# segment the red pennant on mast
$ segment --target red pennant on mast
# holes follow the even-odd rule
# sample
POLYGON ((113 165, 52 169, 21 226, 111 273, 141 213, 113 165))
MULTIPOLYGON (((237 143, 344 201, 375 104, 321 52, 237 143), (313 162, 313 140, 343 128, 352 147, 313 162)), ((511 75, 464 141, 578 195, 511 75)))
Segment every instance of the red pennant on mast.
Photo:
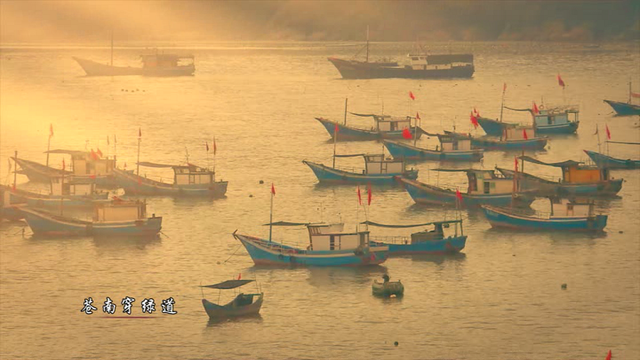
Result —
POLYGON ((90 154, 91 159, 94 160, 98 160, 98 155, 93 151, 95 150, 91 149, 90 154))
POLYGON ((539 110, 536 103, 535 104, 535 100, 533 103, 533 107, 532 108, 533 114, 539 114, 539 110))
POLYGON ((415 100, 415 97, 413 93, 411 92, 413 91, 409 91, 409 97, 413 100, 415 100))
POLYGON ((411 133, 409 129, 408 128, 404 128, 402 132, 402 137, 405 139, 411 139, 413 138, 411 133))
POLYGON ((99 157, 103 157, 103 154, 99 148, 97 148, 97 152, 96 153, 99 157))
POLYGON ((337 123, 336 122, 334 129, 334 135, 338 133, 339 131, 339 127, 337 123))
POLYGON ((518 172, 518 160, 517 156, 515 157, 514 158, 515 172, 518 172))
POLYGON ((141 129, 139 126, 139 136, 141 139, 141 129))
POLYGON ((65 160, 63 158, 62 163, 62 170, 65 170, 66 166, 65 164, 65 160))
POLYGON ((369 183, 367 184, 368 198, 368 205, 370 205, 372 200, 372 196, 371 183, 369 183))
POLYGON ((460 193, 459 188, 456 188, 456 197, 461 204, 463 199, 461 193, 461 191, 460 193))
POLYGON ((236 280, 241 280, 241 273, 238 274, 238 279, 236 280))
POLYGON ((476 116, 475 117, 472 111, 470 114, 470 120, 474 127, 475 128, 477 128, 479 126, 476 116))
POLYGON ((274 185, 272 182, 271 191, 272 195, 276 196, 275 195, 276 193, 275 190, 274 185))
POLYGON ((503 95, 505 94, 507 86, 506 82, 504 83, 503 84, 503 95))
POLYGON ((608 140, 612 139, 611 138, 611 134, 610 131, 607 124, 606 126, 605 124, 606 128, 606 132, 608 140))
POLYGON ((213 152, 215 156, 217 152, 216 140, 214 136, 213 143, 213 152))
POLYGON ((53 137, 54 134, 52 124, 50 124, 50 132, 49 137, 53 137))
POLYGON ((523 128, 523 138, 526 140, 528 140, 528 136, 525 128, 523 128))
POLYGON ((563 89, 564 89, 566 85, 565 84, 565 83, 561 77, 559 73, 557 76, 557 78, 559 86, 563 87, 563 89))
POLYGON ((607 355, 605 360, 611 360, 612 358, 612 353, 610 349, 607 355))
POLYGON ((361 194, 360 189, 358 184, 357 189, 357 193, 359 205, 362 205, 361 194))
POLYGON ((421 120, 419 113, 417 111, 416 115, 416 119, 418 120, 421 120))

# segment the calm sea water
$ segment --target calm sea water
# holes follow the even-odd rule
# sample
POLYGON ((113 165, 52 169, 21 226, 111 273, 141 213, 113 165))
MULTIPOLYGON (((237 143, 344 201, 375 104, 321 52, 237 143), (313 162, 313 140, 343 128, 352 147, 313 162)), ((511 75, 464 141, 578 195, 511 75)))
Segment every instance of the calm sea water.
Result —
MULTIPOLYGON (((230 235, 234 231, 268 237, 270 184, 275 183, 274 221, 345 221, 350 229, 363 218, 353 186, 322 187, 301 159, 330 163, 333 146, 326 131, 313 117, 343 118, 345 97, 352 111, 410 115, 420 112, 424 129, 435 132, 453 128, 473 132, 468 116, 474 105, 483 116, 499 117, 502 86, 507 82, 506 105, 526 108, 532 103, 580 105, 580 127, 577 135, 553 138, 547 150, 536 155, 541 161, 585 160, 583 149, 597 149, 596 125, 609 128, 614 141, 640 141, 639 117, 615 117, 603 99, 626 100, 630 78, 640 92, 640 61, 638 44, 603 44, 599 49, 585 49, 581 44, 495 43, 431 44, 432 53, 466 51, 476 54, 476 74, 471 80, 342 80, 326 56, 351 56, 358 48, 352 44, 302 43, 181 44, 179 50, 195 54, 197 75, 183 78, 85 77, 72 55, 108 62, 109 49, 78 46, 5 46, 0 53, 0 165, 2 182, 9 182, 7 159, 17 149, 21 157, 44 162, 49 123, 55 128, 51 148, 78 149, 100 148, 104 154, 117 152, 119 166, 135 164, 138 127, 142 132, 141 160, 168 163, 184 161, 214 165, 204 146, 215 136, 218 152, 215 160, 218 177, 229 181, 228 197, 213 201, 148 197, 148 211, 164 217, 162 236, 156 241, 82 238, 34 239, 23 223, 0 224, 0 359, 107 359, 120 358, 391 359, 602 359, 610 348, 617 359, 640 359, 640 228, 637 214, 640 209, 640 171, 616 171, 612 176, 626 179, 619 197, 598 202, 599 210, 609 214, 609 223, 604 234, 519 233, 492 230, 480 212, 463 212, 468 245, 460 256, 399 258, 369 269, 256 269, 246 251, 230 235), (266 297, 260 317, 210 323, 202 307, 200 285, 238 277, 257 279, 266 297), (371 282, 386 272, 406 285, 403 299, 381 300, 371 296, 371 282), (139 304, 146 298, 154 298, 157 310, 151 319, 123 319, 121 301, 126 295, 136 299, 131 316, 143 315, 139 304), (173 296, 178 315, 160 314, 160 301, 173 296), (117 315, 102 314, 101 306, 107 296, 117 304, 117 315), (80 311, 89 296, 99 310, 89 317, 80 311), (117 134, 117 150, 106 144, 106 137, 117 134), (559 72, 567 85, 564 93, 555 80, 559 72)), ((418 206, 400 188, 374 188, 369 219, 380 222, 411 223, 452 218, 452 210, 418 206)), ((420 181, 465 189, 464 175, 428 172, 440 164, 419 162, 420 181)), ((305 229, 275 229, 274 238, 305 247, 305 229)), ((379 142, 338 143, 339 153, 380 152, 379 142)), ((403 56, 411 44, 373 44, 373 56, 403 56)), ((139 47, 116 48, 115 64, 138 66, 139 47)), ((513 166, 513 155, 490 151, 478 167, 513 166)), ((640 158, 639 147, 610 145, 610 153, 623 158, 640 158)), ((526 170, 558 178, 560 170, 527 164, 526 170)), ((504 111, 506 121, 526 121, 526 115, 504 111)), ((218 291, 206 291, 203 296, 218 302, 218 291)), ((21 176, 17 186, 36 187, 21 176)), ((343 167, 362 166, 357 160, 345 161, 343 167)), ((436 139, 423 138, 418 144, 435 145, 436 139)), ((61 166, 62 157, 52 156, 51 164, 61 166)), ((148 171, 148 175, 171 177, 168 173, 148 171)), ((546 202, 539 201, 533 206, 544 211, 546 202)))

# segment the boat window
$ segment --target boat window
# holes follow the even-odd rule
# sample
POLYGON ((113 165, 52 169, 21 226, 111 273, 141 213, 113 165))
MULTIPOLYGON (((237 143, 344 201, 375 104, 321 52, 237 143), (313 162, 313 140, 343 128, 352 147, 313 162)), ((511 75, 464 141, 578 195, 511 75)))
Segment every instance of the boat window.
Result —
POLYGON ((484 194, 489 194, 490 192, 490 182, 484 182, 484 194))
POLYGON ((335 237, 334 235, 330 235, 330 250, 334 250, 335 248, 335 237))
POLYGON ((553 123, 554 117, 550 116, 546 119, 548 119, 548 124, 551 125, 553 123))
POLYGON ((195 182, 195 175, 191 174, 189 176, 189 182, 190 184, 194 184, 195 182))

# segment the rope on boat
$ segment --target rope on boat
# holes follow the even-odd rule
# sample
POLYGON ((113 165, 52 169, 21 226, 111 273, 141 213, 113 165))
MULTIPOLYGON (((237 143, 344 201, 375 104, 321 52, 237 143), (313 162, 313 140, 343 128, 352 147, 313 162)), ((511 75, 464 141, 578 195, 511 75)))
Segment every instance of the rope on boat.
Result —
POLYGON ((167 237, 167 238, 172 240, 172 238, 163 232, 161 231, 159 231, 159 233, 167 237))
POLYGON ((229 260, 230 260, 230 258, 244 245, 240 244, 236 250, 223 262, 221 263, 224 264, 229 260))

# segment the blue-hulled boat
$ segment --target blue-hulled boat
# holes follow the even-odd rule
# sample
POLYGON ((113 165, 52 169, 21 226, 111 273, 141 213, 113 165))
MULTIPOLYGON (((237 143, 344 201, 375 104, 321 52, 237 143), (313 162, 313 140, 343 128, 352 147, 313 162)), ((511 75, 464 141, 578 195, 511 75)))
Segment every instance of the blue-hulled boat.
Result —
POLYGON ((402 118, 396 118, 386 115, 364 114, 354 114, 360 116, 368 116, 373 117, 375 126, 369 129, 360 128, 348 126, 344 122, 343 124, 320 117, 316 118, 326 129, 333 139, 335 136, 335 129, 338 128, 337 141, 379 140, 382 139, 402 139, 404 129, 408 129, 412 137, 420 138, 422 134, 420 127, 410 125, 413 118, 409 116, 402 118))
POLYGON ((603 154, 594 151, 584 150, 584 151, 593 161, 597 166, 601 168, 616 169, 640 169, 640 160, 624 159, 620 159, 616 158, 603 154))
POLYGON ((341 226, 322 224, 306 224, 309 231, 309 246, 305 249, 298 248, 280 243, 250 236, 233 233, 234 238, 242 243, 256 265, 283 266, 313 266, 324 267, 343 266, 352 267, 376 265, 383 263, 389 255, 389 248, 385 246, 370 246, 368 231, 345 232, 341 231, 341 226))
POLYGON ((512 128, 506 128, 502 138, 498 139, 494 139, 490 137, 473 137, 467 134, 449 132, 445 130, 445 134, 457 137, 460 139, 470 139, 472 148, 477 148, 487 150, 516 151, 537 150, 543 150, 548 142, 548 138, 544 137, 535 137, 535 132, 533 128, 521 127, 516 127, 512 128), (522 136, 525 130, 527 133, 527 140, 522 136))
POLYGON ((634 104, 615 101, 607 100, 602 100, 611 106, 617 115, 623 116, 634 115, 640 115, 640 105, 636 105, 634 104))
MULTIPOLYGON (((577 195, 586 196, 611 196, 617 194, 622 187, 623 179, 612 179, 608 168, 601 168, 570 160, 562 162, 551 163, 543 162, 527 156, 518 157, 523 160, 523 170, 525 161, 537 164, 562 168, 562 178, 558 181, 549 180, 523 172, 518 172, 518 180, 519 188, 525 190, 536 190, 539 196, 573 196, 577 195)), ((512 179, 515 171, 501 168, 495 168, 507 178, 512 179)))
POLYGON ((485 215, 492 227, 526 231, 570 231, 574 232, 589 231, 602 231, 607 223, 608 215, 593 215, 593 202, 562 201, 555 198, 552 202, 551 213, 543 215, 534 215, 528 214, 506 207, 482 206, 485 215))
POLYGON ((109 202, 107 192, 101 193, 96 192, 96 185, 89 179, 82 179, 70 177, 68 180, 60 178, 51 178, 51 188, 49 194, 42 194, 20 189, 11 189, 7 186, 0 185, 0 187, 4 188, 11 198, 11 202, 18 203, 24 203, 33 208, 58 208, 62 206, 65 208, 92 208, 95 204, 103 202, 109 202))
POLYGON ((385 146, 393 157, 397 159, 418 160, 447 161, 460 161, 467 162, 480 161, 483 157, 483 149, 471 149, 471 144, 470 139, 460 139, 454 136, 436 134, 440 142, 440 146, 433 149, 422 148, 403 142, 388 140, 382 140, 385 146))
POLYGON ((81 220, 30 208, 20 208, 27 222, 35 236, 146 236, 151 237, 157 235, 161 229, 162 217, 153 216, 149 218, 146 217, 146 203, 138 201, 128 201, 116 200, 107 204, 100 204, 95 207, 93 221, 81 220))
POLYGON ((64 176, 70 176, 72 173, 69 171, 58 169, 53 168, 39 163, 34 161, 24 159, 15 157, 10 158, 19 166, 21 170, 15 170, 19 173, 27 176, 30 181, 36 182, 40 182, 49 183, 51 178, 64 176))
POLYGON ((400 255, 433 254, 443 254, 460 252, 465 247, 467 236, 463 234, 462 220, 440 221, 420 224, 408 225, 388 225, 367 221, 362 223, 372 226, 391 228, 401 228, 420 227, 432 225, 434 226, 433 230, 425 230, 420 232, 414 233, 409 237, 400 237, 396 236, 388 237, 370 237, 371 244, 378 246, 388 246, 389 250, 389 256, 400 255), (449 228, 452 224, 455 229, 455 234, 445 237, 444 228, 449 228))
POLYGON ((303 163, 310 167, 318 179, 322 183, 336 183, 340 184, 353 183, 368 183, 380 185, 389 184, 396 184, 395 177, 404 177, 412 179, 416 179, 418 175, 418 171, 414 169, 407 170, 405 164, 404 159, 385 159, 384 154, 355 154, 351 155, 333 155, 336 157, 363 157, 365 161, 365 168, 359 173, 343 170, 304 160, 303 163))
MULTIPOLYGON (((458 169, 436 169, 436 171, 466 172, 468 179, 468 189, 466 193, 460 192, 462 198, 461 207, 475 207, 486 204, 501 206, 511 204, 514 198, 518 206, 527 206, 531 204, 535 198, 534 194, 536 190, 530 190, 518 192, 514 195, 514 185, 512 179, 508 179, 501 175, 496 174, 494 170, 458 169)), ((398 178, 404 185, 408 193, 417 204, 431 204, 457 206, 458 202, 456 191, 422 183, 414 180, 398 178)))
POLYGON ((135 174, 133 171, 122 170, 117 168, 113 170, 118 186, 124 189, 125 193, 129 195, 168 196, 187 197, 191 196, 200 197, 221 197, 225 195, 227 189, 228 181, 215 181, 215 171, 197 166, 192 164, 182 165, 169 165, 144 162, 139 162, 140 166, 159 168, 172 168, 174 172, 173 183, 169 183, 155 180, 135 174))
MULTIPOLYGON (((533 126, 535 133, 544 135, 565 134, 571 134, 576 132, 579 125, 579 113, 578 106, 573 105, 571 106, 560 106, 547 109, 540 109, 536 115, 531 109, 516 109, 504 107, 508 109, 518 111, 527 111, 531 113, 533 120, 533 126)), ((519 125, 512 123, 508 123, 483 117, 477 117, 477 122, 483 129, 487 135, 494 136, 502 136, 507 129, 517 129, 519 125)))
MULTIPOLYGON (((225 305, 219 305, 202 298, 203 306, 210 319, 215 320, 243 316, 258 315, 263 302, 264 294, 259 288, 257 292, 248 294, 242 293, 238 293, 235 298, 225 305)), ((255 280, 228 280, 217 284, 202 286, 200 287, 224 290, 236 289, 255 280)))

